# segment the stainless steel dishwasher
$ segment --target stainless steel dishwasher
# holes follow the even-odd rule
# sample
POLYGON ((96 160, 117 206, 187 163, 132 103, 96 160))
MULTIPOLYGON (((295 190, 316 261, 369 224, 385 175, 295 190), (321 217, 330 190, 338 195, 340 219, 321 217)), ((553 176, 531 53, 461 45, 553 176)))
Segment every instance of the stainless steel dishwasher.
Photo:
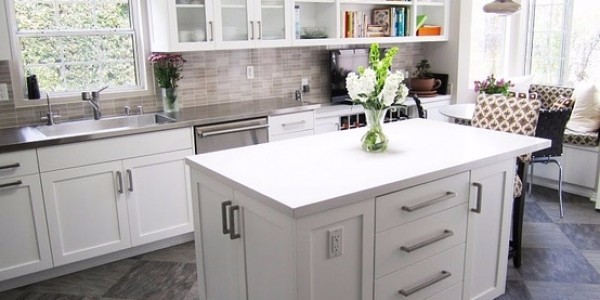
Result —
POLYGON ((209 152, 268 142, 268 123, 267 118, 257 118, 240 121, 230 122, 211 125, 195 127, 195 138, 196 154, 207 153, 209 152))

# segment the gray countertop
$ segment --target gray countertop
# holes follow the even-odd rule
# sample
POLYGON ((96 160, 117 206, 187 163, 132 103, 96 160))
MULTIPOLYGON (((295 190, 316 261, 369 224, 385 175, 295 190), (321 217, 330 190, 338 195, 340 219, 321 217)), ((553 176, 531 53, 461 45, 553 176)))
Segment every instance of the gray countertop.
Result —
POLYGON ((200 125, 204 125, 260 117, 291 113, 306 110, 311 110, 319 107, 323 104, 302 104, 293 100, 266 99, 257 101, 249 101, 184 108, 177 113, 158 113, 176 120, 172 123, 156 124, 143 127, 125 129, 107 132, 91 133, 62 137, 49 138, 44 135, 33 126, 14 128, 0 129, 0 153, 29 149, 46 146, 78 142, 154 131, 172 129, 200 125))

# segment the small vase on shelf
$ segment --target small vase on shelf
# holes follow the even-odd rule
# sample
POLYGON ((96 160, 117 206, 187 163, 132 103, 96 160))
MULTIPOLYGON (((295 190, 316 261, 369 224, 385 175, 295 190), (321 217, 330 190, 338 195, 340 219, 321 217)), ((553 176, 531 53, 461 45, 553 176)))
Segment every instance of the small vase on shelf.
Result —
POLYGON ((382 152, 386 150, 389 141, 383 131, 383 123, 385 115, 386 115, 387 109, 373 109, 365 108, 365 113, 368 130, 362 138, 362 147, 364 151, 371 152, 382 152))
POLYGON ((161 88, 162 102, 164 112, 169 113, 174 112, 178 112, 179 110, 179 104, 177 100, 177 89, 175 88, 161 88))

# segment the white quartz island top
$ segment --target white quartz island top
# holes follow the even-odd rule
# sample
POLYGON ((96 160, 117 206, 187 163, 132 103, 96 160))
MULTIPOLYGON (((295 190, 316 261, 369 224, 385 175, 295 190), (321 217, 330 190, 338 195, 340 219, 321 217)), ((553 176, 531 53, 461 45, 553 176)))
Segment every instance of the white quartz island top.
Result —
POLYGON ((383 153, 368 153, 362 150, 360 140, 366 129, 364 128, 335 132, 191 156, 185 160, 190 167, 249 195, 266 204, 294 217, 299 217, 360 201, 425 182, 476 168, 549 147, 550 140, 488 130, 424 119, 413 119, 405 121, 385 124, 384 131, 390 140, 387 151, 383 153))

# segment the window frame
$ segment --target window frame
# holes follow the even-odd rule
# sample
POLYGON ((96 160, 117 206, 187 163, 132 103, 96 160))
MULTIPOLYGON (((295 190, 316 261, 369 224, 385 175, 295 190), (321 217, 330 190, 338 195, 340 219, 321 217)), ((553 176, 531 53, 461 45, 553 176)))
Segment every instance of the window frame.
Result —
MULTIPOLYGON (((148 21, 146 11, 146 5, 144 0, 129 0, 131 7, 131 18, 133 33, 134 64, 136 65, 137 80, 139 81, 137 86, 129 88, 109 88, 103 92, 103 98, 113 99, 135 97, 150 96, 155 94, 151 69, 146 59, 150 52, 148 33, 148 21)), ((9 34, 9 39, 11 44, 12 60, 9 62, 11 74, 14 103, 15 107, 22 107, 46 105, 45 101, 26 99, 26 90, 25 75, 23 65, 23 60, 20 49, 19 37, 17 36, 16 19, 14 4, 14 0, 7 0, 5 4, 6 5, 9 34)), ((50 98, 53 104, 57 104, 76 103, 81 102, 81 91, 76 92, 60 92, 50 93, 50 98)), ((41 99, 46 99, 43 94, 41 99)))

